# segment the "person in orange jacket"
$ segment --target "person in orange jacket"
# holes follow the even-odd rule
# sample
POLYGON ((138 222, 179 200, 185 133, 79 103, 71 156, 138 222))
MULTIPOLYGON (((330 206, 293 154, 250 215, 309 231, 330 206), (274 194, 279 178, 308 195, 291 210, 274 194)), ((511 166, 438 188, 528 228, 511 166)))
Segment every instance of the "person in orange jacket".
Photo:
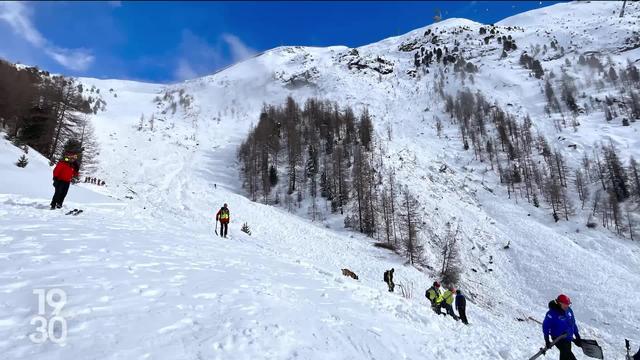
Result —
POLYGON ((217 212, 216 217, 216 221, 219 221, 221 226, 220 229, 220 236, 226 238, 227 236, 228 228, 228 224, 230 220, 230 215, 228 207, 226 203, 225 203, 223 207, 217 212))
POLYGON ((78 175, 77 154, 67 154, 58 162, 53 171, 53 184, 55 191, 51 203, 51 210, 58 208, 61 208, 68 191, 71 182, 74 177, 78 175))

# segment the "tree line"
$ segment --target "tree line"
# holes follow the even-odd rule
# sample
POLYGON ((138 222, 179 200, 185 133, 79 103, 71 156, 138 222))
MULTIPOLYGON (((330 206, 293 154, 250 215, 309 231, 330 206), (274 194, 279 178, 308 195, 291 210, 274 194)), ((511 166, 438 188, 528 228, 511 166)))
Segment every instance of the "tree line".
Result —
MULTIPOLYGON (((546 77, 544 85, 544 92, 547 103, 545 110, 548 116, 559 114, 561 119, 556 119, 555 125, 558 132, 571 125, 576 131, 579 124, 576 117, 601 110, 607 123, 621 116, 623 126, 628 126, 640 118, 640 72, 635 64, 629 61, 626 66, 615 66, 612 60, 608 59, 608 65, 604 65, 598 56, 593 54, 588 56, 580 55, 574 64, 566 57, 559 76, 550 71, 546 77), (595 89, 594 93, 601 93, 607 85, 618 92, 610 93, 603 96, 586 96, 585 88, 595 89), (580 83, 575 77, 570 75, 568 70, 572 67, 587 73, 584 77, 584 83, 580 83), (572 122, 567 122, 567 116, 571 118, 572 122), (582 94, 577 90, 582 89, 582 94)), ((521 61, 526 58, 526 54, 522 54, 521 61)), ((535 76, 541 78, 543 71, 540 67, 540 76, 535 76)))
POLYGON ((87 120, 87 115, 105 109, 106 104, 95 87, 88 89, 74 79, 52 74, 34 67, 22 67, 0 60, 0 126, 6 132, 9 139, 16 144, 30 146, 53 162, 66 151, 73 151, 79 154, 79 162, 87 165, 93 161, 97 146, 93 138, 92 126, 87 120))
POLYGON ((585 153, 579 168, 570 169, 560 148, 553 149, 545 137, 532 131, 532 120, 527 116, 520 121, 497 105, 489 103, 480 92, 474 93, 466 88, 453 96, 445 95, 445 111, 451 115, 452 122, 458 127, 462 146, 466 150, 472 150, 476 160, 489 162, 491 169, 496 171, 502 184, 506 186, 509 198, 524 199, 536 207, 541 207, 541 200, 549 206, 554 220, 569 220, 576 212, 578 206, 582 209, 591 204, 587 223, 588 227, 594 227, 596 218, 600 217, 602 226, 613 229, 619 234, 627 233, 634 239, 633 209, 640 208, 640 172, 636 160, 631 157, 625 167, 619 149, 611 142, 606 144, 596 143, 592 154, 585 153), (580 204, 572 203, 575 198, 579 199, 580 204), (626 212, 621 209, 623 204, 626 212))
MULTIPOLYGON (((383 148, 375 133, 371 117, 366 109, 357 115, 349 106, 342 108, 331 102, 311 98, 301 106, 289 97, 282 106, 265 105, 259 117, 259 121, 239 148, 238 155, 241 165, 241 175, 243 186, 254 201, 283 206, 292 211, 307 203, 310 216, 315 220, 323 216, 323 212, 344 215, 344 226, 378 240, 378 246, 389 248, 406 256, 408 262, 415 265, 425 265, 422 232, 424 225, 419 200, 409 189, 396 181, 394 169, 382 160, 386 157, 383 148)), ((444 236, 443 245, 449 248, 443 255, 447 258, 441 271, 451 274, 450 278, 457 278, 457 261, 456 242, 451 240, 452 236, 444 236)))

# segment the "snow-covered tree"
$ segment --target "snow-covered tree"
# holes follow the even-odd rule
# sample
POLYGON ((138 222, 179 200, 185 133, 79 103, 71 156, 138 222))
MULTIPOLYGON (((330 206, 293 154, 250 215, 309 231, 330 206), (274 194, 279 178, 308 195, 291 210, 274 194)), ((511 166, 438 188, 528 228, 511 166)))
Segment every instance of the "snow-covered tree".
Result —
POLYGON ((16 166, 23 168, 27 166, 28 164, 28 159, 25 154, 22 154, 18 161, 16 162, 16 166))

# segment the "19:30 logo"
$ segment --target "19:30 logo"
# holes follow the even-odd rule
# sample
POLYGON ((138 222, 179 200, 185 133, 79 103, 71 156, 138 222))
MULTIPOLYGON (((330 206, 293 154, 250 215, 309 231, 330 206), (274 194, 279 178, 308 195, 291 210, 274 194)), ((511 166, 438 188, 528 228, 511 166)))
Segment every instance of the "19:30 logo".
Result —
POLYGON ((38 314, 31 319, 30 324, 36 326, 36 332, 29 335, 29 339, 34 343, 41 344, 49 340, 54 343, 58 344, 62 344, 66 341, 67 333, 67 325, 66 321, 60 314, 67 301, 67 295, 62 289, 56 288, 51 289, 34 289, 33 292, 38 298, 38 314), (52 310, 48 319, 46 316, 47 304, 52 310))

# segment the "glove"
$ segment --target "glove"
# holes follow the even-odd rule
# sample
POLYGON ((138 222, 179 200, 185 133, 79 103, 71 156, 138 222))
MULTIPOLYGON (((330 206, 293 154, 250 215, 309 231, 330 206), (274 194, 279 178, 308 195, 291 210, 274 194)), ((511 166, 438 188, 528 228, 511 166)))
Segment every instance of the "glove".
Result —
POLYGON ((576 346, 578 347, 582 347, 581 337, 580 339, 580 337, 576 337, 573 341, 576 346))
POLYGON ((545 338, 545 347, 546 349, 550 349, 552 347, 551 340, 550 342, 549 338, 545 338))

